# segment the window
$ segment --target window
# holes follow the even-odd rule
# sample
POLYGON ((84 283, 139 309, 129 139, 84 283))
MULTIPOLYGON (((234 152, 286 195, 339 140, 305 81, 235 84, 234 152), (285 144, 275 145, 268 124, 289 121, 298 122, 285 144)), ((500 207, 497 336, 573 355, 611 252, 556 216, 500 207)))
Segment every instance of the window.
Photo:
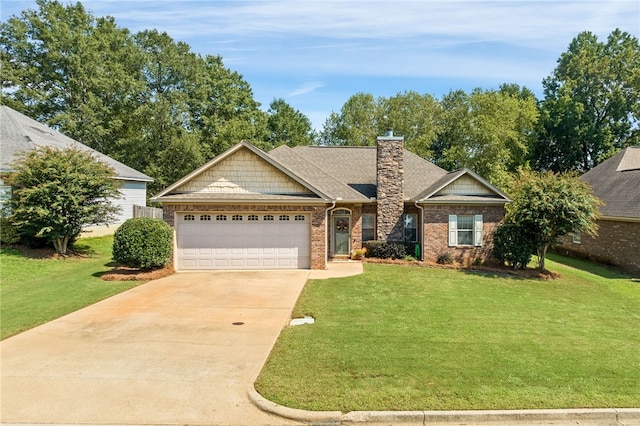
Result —
MULTIPOLYGON (((6 216, 10 215, 8 203, 11 198, 11 187, 6 185, 0 185, 0 216, 6 216)), ((0 183, 2 183, 1 179, 0 183)))
POLYGON ((232 217, 232 221, 242 221, 243 219, 242 215, 233 215, 232 217))
POLYGON ((216 217, 216 221, 225 221, 227 220, 227 216, 225 215, 217 215, 216 217))
POLYGON ((482 233, 483 219, 482 215, 449 215, 449 246, 482 246, 482 233))
POLYGON ((581 233, 580 231, 576 231, 572 233, 572 242, 575 244, 581 244, 581 233))
POLYGON ((274 220, 274 216, 272 215, 265 215, 263 218, 264 221, 272 221, 274 220))
POLYGON ((417 242, 417 214, 403 214, 403 238, 405 242, 417 242))
POLYGON ((289 215, 280 215, 279 218, 280 221, 288 221, 290 220, 289 215))
POLYGON ((371 241, 376 239, 375 232, 375 214, 362 214, 362 240, 363 242, 367 241, 371 241))
POLYGON ((184 221, 193 221, 195 220, 195 216, 190 214, 188 214, 184 216, 184 221))
POLYGON ((305 216, 303 215, 295 215, 295 216, 294 220, 297 221, 303 221, 305 220, 305 216))
POLYGON ((249 215, 248 217, 248 221, 258 221, 258 216, 256 215, 249 215))
POLYGON ((211 220, 211 216, 207 214, 203 215, 201 215, 200 218, 201 221, 209 221, 211 220))

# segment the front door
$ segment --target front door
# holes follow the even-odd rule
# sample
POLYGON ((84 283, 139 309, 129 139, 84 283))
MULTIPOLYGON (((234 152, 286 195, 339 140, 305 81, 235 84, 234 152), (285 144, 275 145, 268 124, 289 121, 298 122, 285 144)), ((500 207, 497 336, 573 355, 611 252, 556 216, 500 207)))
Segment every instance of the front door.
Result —
POLYGON ((333 217, 334 255, 350 255, 350 216, 346 215, 334 215, 333 217))

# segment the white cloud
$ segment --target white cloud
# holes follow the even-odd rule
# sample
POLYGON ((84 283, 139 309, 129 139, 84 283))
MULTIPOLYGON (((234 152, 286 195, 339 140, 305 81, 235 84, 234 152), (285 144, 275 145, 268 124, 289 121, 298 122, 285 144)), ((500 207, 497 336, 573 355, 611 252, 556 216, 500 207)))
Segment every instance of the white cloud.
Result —
POLYGON ((310 82, 306 83, 302 86, 294 90, 286 95, 288 97, 294 97, 304 95, 312 92, 319 88, 323 87, 324 85, 323 83, 319 82, 310 82))

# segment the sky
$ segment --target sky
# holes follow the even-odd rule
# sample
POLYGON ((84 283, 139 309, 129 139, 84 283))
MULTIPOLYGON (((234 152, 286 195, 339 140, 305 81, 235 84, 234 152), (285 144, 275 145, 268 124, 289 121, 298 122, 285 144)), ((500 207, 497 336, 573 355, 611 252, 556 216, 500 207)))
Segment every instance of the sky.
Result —
MULTIPOLYGON (((583 31, 591 31, 602 41, 617 27, 639 38, 640 31, 640 0, 538 0, 534 1, 436 0, 411 1, 397 0, 278 0, 228 1, 206 0, 191 1, 169 0, 85 0, 81 2, 93 16, 114 16, 117 24, 134 32, 150 29, 166 32, 176 41, 186 42, 196 54, 221 56, 226 67, 241 74, 251 87, 255 98, 266 112, 272 100, 281 98, 310 119, 314 128, 320 130, 331 112, 338 112, 349 97, 357 93, 370 93, 376 97, 389 97, 409 90, 439 98, 453 90, 496 89, 503 83, 515 83, 531 89, 539 98, 543 97, 542 80, 552 73, 561 54, 566 51, 572 39, 583 31)), ((0 15, 2 21, 27 9, 37 9, 35 1, 1 0, 0 15)))

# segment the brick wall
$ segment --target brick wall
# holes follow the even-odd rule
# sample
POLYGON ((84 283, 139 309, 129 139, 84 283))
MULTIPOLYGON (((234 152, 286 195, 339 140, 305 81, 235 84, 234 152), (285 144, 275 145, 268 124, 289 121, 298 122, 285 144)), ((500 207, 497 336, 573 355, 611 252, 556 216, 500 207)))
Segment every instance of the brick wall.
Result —
POLYGON ((478 259, 485 261, 491 258, 491 253, 493 234, 498 225, 504 220, 504 206, 452 206, 444 205, 432 206, 426 205, 424 209, 423 240, 423 250, 424 260, 435 262, 440 254, 449 252, 457 262, 470 263, 478 259), (483 215, 483 241, 481 247, 470 246, 452 247, 448 246, 448 222, 450 214, 461 215, 483 215))
POLYGON ((636 274, 640 274, 640 223, 605 220, 598 220, 599 229, 597 238, 582 234, 580 244, 572 243, 571 235, 563 237, 561 245, 556 250, 560 253, 586 258, 603 263, 618 266, 636 274))
POLYGON ((163 219, 172 227, 174 227, 175 212, 195 212, 199 211, 216 212, 302 212, 311 214, 311 269, 326 269, 327 250, 326 245, 326 235, 327 227, 325 219, 325 212, 326 206, 322 205, 312 206, 244 205, 188 204, 163 204, 163 219))

